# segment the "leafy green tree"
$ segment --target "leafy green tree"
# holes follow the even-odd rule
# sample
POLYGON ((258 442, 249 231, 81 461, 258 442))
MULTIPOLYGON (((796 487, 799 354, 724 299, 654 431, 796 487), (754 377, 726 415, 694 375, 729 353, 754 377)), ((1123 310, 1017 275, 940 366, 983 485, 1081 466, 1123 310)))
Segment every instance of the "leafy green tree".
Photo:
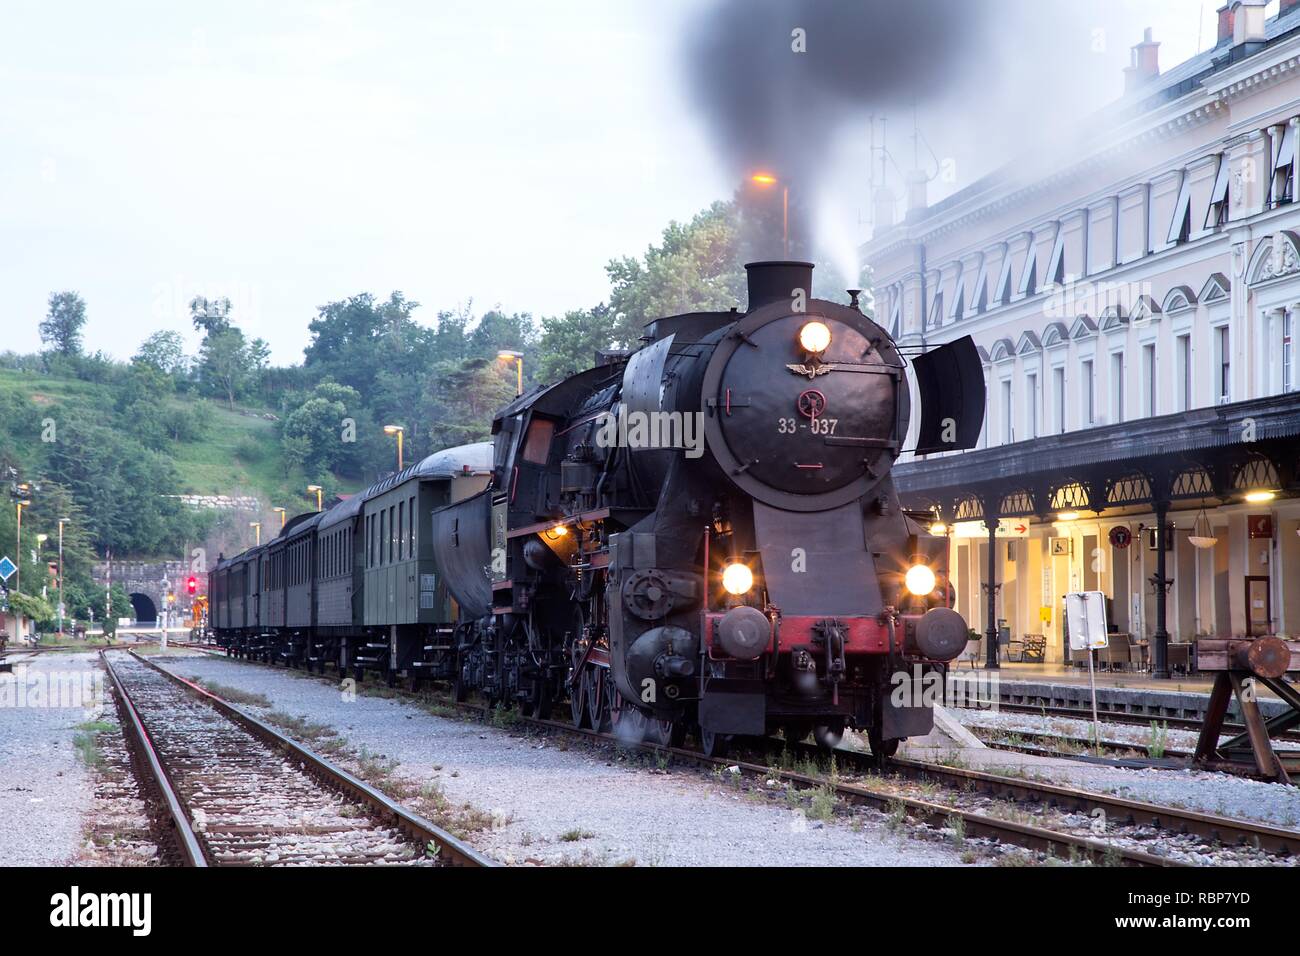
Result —
POLYGON ((685 224, 673 222, 664 230, 662 244, 649 247, 643 259, 627 257, 613 260, 605 267, 612 286, 609 304, 613 319, 614 340, 624 347, 636 348, 645 324, 656 318, 695 311, 726 310, 744 301, 744 272, 739 255, 739 228, 736 203, 717 202, 685 224))
POLYGON ((49 298, 47 316, 39 325, 39 332, 42 342, 54 352, 65 357, 73 357, 81 354, 82 329, 86 321, 85 302, 77 292, 66 291, 51 294, 49 298))
POLYGON ((331 382, 323 382, 315 388, 309 397, 285 419, 282 431, 286 457, 291 457, 306 470, 315 472, 344 465, 349 459, 349 445, 342 440, 341 434, 344 418, 355 417, 355 411, 361 404, 360 396, 354 388, 331 382))
POLYGON ((229 330, 232 326, 230 315, 232 304, 228 298, 219 298, 210 300, 201 296, 196 296, 189 304, 193 326, 196 330, 203 331, 206 337, 229 330))
POLYGON ((151 334, 142 342, 132 362, 146 364, 175 379, 183 377, 188 367, 188 359, 184 351, 184 343, 180 334, 171 330, 161 330, 151 334))
POLYGON ((249 361, 248 348, 243 334, 238 328, 228 326, 221 330, 208 334, 200 347, 199 360, 199 376, 211 394, 224 398, 233 410, 236 398, 242 395, 248 377, 249 361))
POLYGON ((539 357, 536 379, 541 382, 552 382, 591 367, 594 363, 596 351, 609 348, 614 334, 611 310, 603 303, 591 309, 570 311, 561 316, 542 319, 542 333, 537 350, 539 357))
POLYGON ((440 366, 430 378, 425 404, 427 421, 431 422, 429 433, 433 447, 442 448, 489 439, 491 432, 491 424, 496 412, 514 399, 516 387, 515 374, 501 363, 489 359, 475 358, 455 366, 440 366))

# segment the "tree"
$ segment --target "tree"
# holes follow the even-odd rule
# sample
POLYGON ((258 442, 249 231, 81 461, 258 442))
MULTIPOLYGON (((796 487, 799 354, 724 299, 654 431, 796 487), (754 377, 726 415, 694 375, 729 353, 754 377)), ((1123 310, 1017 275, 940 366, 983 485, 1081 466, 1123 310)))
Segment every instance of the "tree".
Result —
POLYGON ((439 449, 489 439, 491 432, 491 425, 496 412, 515 398, 515 377, 512 370, 491 359, 476 358, 455 366, 439 366, 429 380, 429 389, 424 407, 426 420, 431 422, 429 433, 433 446, 439 449))
POLYGON ((614 334, 611 310, 603 303, 589 310, 570 311, 559 317, 543 318, 542 333, 538 347, 539 359, 536 377, 539 382, 552 382, 593 366, 596 351, 609 348, 614 334))
POLYGON ((248 375, 249 356, 243 333, 235 327, 228 325, 223 329, 208 334, 200 347, 199 360, 199 375, 211 393, 225 398, 229 407, 233 409, 236 397, 241 394, 248 375))
POLYGON ((341 434, 344 418, 355 417, 355 411, 360 405, 360 396, 353 388, 325 381, 317 386, 308 398, 285 418, 282 431, 282 440, 287 460, 291 458, 309 472, 338 467, 349 460, 349 445, 342 441, 341 434))
POLYGON ((189 304, 193 326, 197 330, 203 331, 207 337, 226 331, 231 328, 230 313, 233 306, 228 298, 220 298, 211 300, 197 295, 189 304))
POLYGON ((81 352, 81 331, 86 321, 85 302, 77 292, 67 291, 50 294, 47 316, 39 325, 39 333, 43 344, 49 346, 51 351, 66 357, 78 356, 81 352))
POLYGON ((684 225, 674 221, 664 230, 662 245, 649 247, 643 260, 627 257, 613 260, 605 267, 612 285, 609 305, 613 320, 613 338, 624 347, 635 347, 646 322, 656 318, 696 311, 725 310, 743 302, 745 282, 740 258, 739 225, 736 202, 717 202, 684 225))
POLYGON ((174 378, 183 377, 188 365, 188 360, 184 352, 184 343, 180 334, 171 330, 162 330, 153 333, 143 341, 132 361, 149 365, 161 372, 174 378))

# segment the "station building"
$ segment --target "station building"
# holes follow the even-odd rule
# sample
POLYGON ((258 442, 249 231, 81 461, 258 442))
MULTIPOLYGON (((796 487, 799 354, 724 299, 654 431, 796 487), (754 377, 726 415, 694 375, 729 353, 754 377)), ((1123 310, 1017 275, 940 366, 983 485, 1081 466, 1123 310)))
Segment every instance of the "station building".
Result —
POLYGON ((903 453, 895 473, 905 504, 934 512, 934 531, 948 536, 948 569, 957 608, 981 634, 1004 624, 1015 644, 1042 644, 1045 664, 1069 661, 1062 595, 1077 590, 1104 590, 1116 642, 1142 643, 1156 677, 1193 666, 1198 637, 1270 634, 1300 638, 1300 376, 1295 347, 1300 314, 1300 140, 1300 0, 1284 0, 1270 19, 1266 0, 1236 0, 1220 9, 1217 45, 1163 74, 1151 31, 1133 50, 1124 97, 1081 124, 1087 144, 1048 165, 1025 158, 930 206, 922 184, 911 183, 903 220, 878 224, 860 253, 874 275, 876 317, 906 349, 926 349, 970 335, 983 360, 988 397, 978 448, 919 457, 903 453))

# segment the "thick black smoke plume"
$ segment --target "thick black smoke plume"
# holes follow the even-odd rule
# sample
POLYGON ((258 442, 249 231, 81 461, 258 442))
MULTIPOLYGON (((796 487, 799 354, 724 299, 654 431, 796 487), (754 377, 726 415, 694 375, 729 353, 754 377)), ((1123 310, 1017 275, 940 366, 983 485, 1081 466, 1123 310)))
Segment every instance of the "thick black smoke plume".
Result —
MULTIPOLYGON (((695 102, 700 107, 720 152, 739 178, 755 168, 767 168, 807 191, 820 173, 822 157, 839 126, 874 110, 909 108, 942 98, 977 58, 986 57, 994 24, 987 5, 976 0, 724 0, 701 15, 685 41, 685 67, 695 102), (801 40, 806 52, 796 52, 801 40)), ((1017 3, 1005 0, 1007 13, 1017 3)))

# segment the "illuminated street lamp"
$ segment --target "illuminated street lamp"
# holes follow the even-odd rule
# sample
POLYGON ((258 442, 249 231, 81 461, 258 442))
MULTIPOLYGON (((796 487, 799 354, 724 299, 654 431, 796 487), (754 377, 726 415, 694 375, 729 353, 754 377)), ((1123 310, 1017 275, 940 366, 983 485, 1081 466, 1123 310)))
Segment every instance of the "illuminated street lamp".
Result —
POLYGON ((260 542, 261 522, 257 521, 250 522, 250 527, 254 528, 255 532, 255 546, 260 546, 260 542))
POLYGON ((322 503, 323 490, 322 486, 313 484, 306 487, 306 489, 309 493, 314 492, 316 497, 317 509, 318 512, 323 510, 323 501, 322 503))
POLYGON ((384 433, 390 435, 396 435, 397 443, 397 472, 403 471, 403 443, 404 427, 396 425, 385 425, 383 428, 384 433))
POLYGON ((513 361, 516 365, 517 379, 517 396, 522 395, 522 381, 523 353, 515 350, 502 349, 498 352, 497 359, 509 362, 513 361))
POLYGON ((286 523, 287 513, 285 507, 273 507, 272 510, 280 515, 281 523, 281 528, 283 529, 286 523))
POLYGON ((21 576, 22 554, 21 542, 22 512, 24 507, 29 507, 32 502, 28 499, 21 499, 16 502, 17 515, 16 544, 17 563, 15 585, 15 591, 21 591, 21 576))
POLYGON ((62 639, 64 632, 64 607, 63 578, 64 574, 63 561, 63 551, 64 525, 69 522, 69 518, 63 517, 58 519, 58 537, 59 541, 58 564, 58 587, 59 591, 58 622, 59 635, 62 639))
POLYGON ((782 189, 783 215, 782 225, 783 245, 783 257, 789 259, 788 236, 788 209, 789 187, 778 180, 776 176, 768 173, 760 172, 751 175, 751 181, 761 187, 781 185, 782 189))

